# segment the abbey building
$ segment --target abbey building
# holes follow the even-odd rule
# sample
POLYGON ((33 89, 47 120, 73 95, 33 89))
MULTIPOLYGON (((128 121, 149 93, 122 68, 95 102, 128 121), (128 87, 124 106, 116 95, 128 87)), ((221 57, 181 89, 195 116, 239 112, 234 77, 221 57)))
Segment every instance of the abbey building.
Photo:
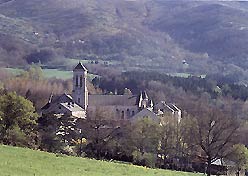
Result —
POLYGON ((66 115, 73 116, 79 118, 87 118, 87 112, 95 112, 100 110, 107 112, 112 116, 117 119, 124 120, 130 120, 138 118, 147 117, 151 118, 156 119, 160 116, 171 116, 175 121, 180 121, 181 117, 181 111, 176 105, 162 101, 155 104, 149 97, 145 91, 141 91, 139 95, 116 95, 94 94, 89 94, 87 88, 87 69, 80 63, 73 69, 73 90, 71 94, 65 94, 55 97, 51 96, 48 102, 42 109, 42 113, 45 114, 51 113, 57 115, 66 115))

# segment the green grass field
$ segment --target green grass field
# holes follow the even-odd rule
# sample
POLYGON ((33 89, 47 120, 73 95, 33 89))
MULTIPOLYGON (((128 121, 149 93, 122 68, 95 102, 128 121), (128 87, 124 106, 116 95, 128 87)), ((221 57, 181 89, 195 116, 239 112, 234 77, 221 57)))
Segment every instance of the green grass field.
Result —
POLYGON ((167 75, 175 77, 178 77, 187 78, 191 76, 197 76, 203 78, 207 77, 205 76, 207 75, 194 75, 187 73, 167 73, 167 75))
MULTIPOLYGON (((73 75, 73 72, 71 71, 67 71, 56 69, 42 69, 43 73, 43 75, 44 77, 49 79, 52 78, 62 79, 64 80, 71 79, 73 75)), ((14 75, 18 75, 22 73, 23 71, 23 69, 13 68, 3 68, 14 75)), ((95 78, 96 75, 90 74, 88 74, 88 77, 91 81, 94 77, 95 78)))
POLYGON ((61 155, 57 156, 54 154, 38 151, 34 151, 29 149, 19 148, 7 146, 0 145, 0 175, 3 176, 124 176, 122 175, 133 176, 199 176, 203 174, 197 174, 180 172, 172 171, 157 169, 151 169, 139 166, 128 164, 121 164, 112 162, 100 161, 90 159, 74 157, 64 156, 61 155))

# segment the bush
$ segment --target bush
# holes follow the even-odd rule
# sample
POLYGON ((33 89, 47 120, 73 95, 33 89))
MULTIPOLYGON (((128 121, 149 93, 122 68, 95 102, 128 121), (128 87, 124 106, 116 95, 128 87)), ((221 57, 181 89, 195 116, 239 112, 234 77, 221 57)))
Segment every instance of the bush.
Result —
POLYGON ((138 151, 134 151, 132 154, 133 156, 133 160, 134 164, 136 164, 149 167, 154 168, 156 163, 156 156, 152 153, 146 153, 142 154, 142 153, 138 151))

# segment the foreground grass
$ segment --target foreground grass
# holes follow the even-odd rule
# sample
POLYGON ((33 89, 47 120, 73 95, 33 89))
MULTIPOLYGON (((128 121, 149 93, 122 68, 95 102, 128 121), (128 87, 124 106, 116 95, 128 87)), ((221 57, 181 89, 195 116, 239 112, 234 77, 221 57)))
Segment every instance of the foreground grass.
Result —
POLYGON ((3 176, 121 176, 125 175, 140 176, 179 176, 199 176, 202 174, 196 174, 156 169, 150 169, 143 167, 126 164, 120 164, 116 163, 83 158, 64 156, 57 156, 53 154, 37 151, 29 150, 31 149, 18 148, 0 145, 0 175, 3 176))

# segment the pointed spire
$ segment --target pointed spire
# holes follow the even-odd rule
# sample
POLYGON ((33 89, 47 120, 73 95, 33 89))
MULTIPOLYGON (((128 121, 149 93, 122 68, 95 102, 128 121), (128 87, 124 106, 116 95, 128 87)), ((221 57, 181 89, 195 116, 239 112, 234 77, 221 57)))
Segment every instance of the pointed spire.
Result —
POLYGON ((80 70, 87 71, 86 67, 79 61, 79 62, 75 68, 72 70, 80 70))

